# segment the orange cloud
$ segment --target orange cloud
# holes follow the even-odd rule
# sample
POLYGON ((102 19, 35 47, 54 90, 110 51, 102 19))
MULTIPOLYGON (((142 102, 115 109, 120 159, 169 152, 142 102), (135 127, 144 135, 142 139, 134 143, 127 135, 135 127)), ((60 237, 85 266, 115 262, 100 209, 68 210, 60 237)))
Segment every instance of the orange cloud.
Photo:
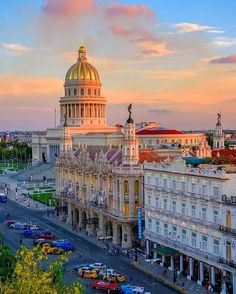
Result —
POLYGON ((54 95, 58 95, 62 92, 63 82, 59 79, 51 77, 34 77, 26 76, 0 75, 0 97, 15 96, 26 96, 30 97, 35 96, 44 96, 49 94, 54 95))
POLYGON ((152 17, 154 16, 154 12, 149 8, 145 5, 124 5, 114 4, 109 7, 108 6, 105 10, 108 16, 127 16, 127 17, 144 15, 144 16, 148 17, 152 17))
POLYGON ((24 52, 29 51, 30 48, 25 46, 18 43, 13 43, 9 44, 5 43, 2 43, 2 47, 6 49, 11 51, 24 52))
POLYGON ((45 0, 42 9, 45 14, 58 16, 67 17, 72 17, 84 11, 89 11, 93 9, 94 7, 94 1, 92 0, 81 1, 77 0, 45 0))
POLYGON ((141 50, 139 54, 145 56, 164 56, 168 55, 173 54, 173 52, 167 48, 167 43, 165 42, 156 42, 148 41, 144 41, 142 42, 138 42, 138 46, 142 49, 141 50))
POLYGON ((111 30, 112 34, 122 36, 130 36, 132 33, 132 31, 124 28, 123 26, 119 25, 115 25, 111 27, 111 30))

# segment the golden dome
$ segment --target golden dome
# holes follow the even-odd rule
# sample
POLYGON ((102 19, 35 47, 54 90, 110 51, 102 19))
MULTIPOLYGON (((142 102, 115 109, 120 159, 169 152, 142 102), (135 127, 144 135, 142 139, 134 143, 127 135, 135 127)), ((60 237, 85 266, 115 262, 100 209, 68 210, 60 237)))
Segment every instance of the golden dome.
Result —
POLYGON ((96 82, 100 84, 100 80, 98 72, 94 66, 87 62, 86 52, 86 48, 84 46, 80 46, 79 50, 78 51, 78 56, 77 63, 76 63, 70 67, 66 74, 65 80, 68 81, 77 81, 75 80, 82 81, 92 81, 96 82))

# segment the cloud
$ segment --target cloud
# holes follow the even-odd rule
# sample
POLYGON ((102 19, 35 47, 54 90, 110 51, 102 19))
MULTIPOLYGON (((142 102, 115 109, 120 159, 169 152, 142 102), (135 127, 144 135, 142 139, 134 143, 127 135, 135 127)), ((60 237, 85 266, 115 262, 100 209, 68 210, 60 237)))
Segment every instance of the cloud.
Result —
POLYGON ((18 52, 25 52, 30 50, 30 48, 25 46, 18 43, 12 43, 6 44, 8 43, 2 43, 2 47, 8 50, 18 52))
POLYGON ((230 55, 223 57, 215 58, 210 60, 209 63, 214 64, 235 64, 236 62, 236 54, 234 55, 230 55))
POLYGON ((221 37, 217 37, 212 43, 214 45, 218 47, 222 47, 223 48, 227 47, 236 46, 236 38, 221 37))
POLYGON ((174 25, 174 27, 179 31, 177 32, 183 33, 187 33, 201 31, 212 31, 214 28, 210 26, 205 26, 197 24, 185 22, 181 23, 179 23, 174 25))
POLYGON ((142 5, 128 5, 114 4, 104 9, 107 15, 112 17, 117 16, 126 16, 130 17, 135 16, 140 16, 142 15, 148 17, 152 17, 154 16, 154 12, 149 8, 145 5, 141 4, 142 5))
MULTIPOLYGON (((63 81, 59 79, 51 77, 33 77, 29 76, 7 75, 0 75, 0 100, 5 97, 11 96, 12 97, 27 96, 25 97, 40 96, 46 96, 50 94, 53 95, 60 95, 62 90, 63 85, 63 81)), ((32 105, 34 102, 32 100, 32 105)))
POLYGON ((161 109, 155 108, 157 109, 151 109, 147 111, 151 113, 162 114, 171 113, 172 111, 168 109, 161 109))
POLYGON ((224 32, 226 31, 222 30, 211 29, 206 32, 210 33, 221 34, 226 33, 224 32))
POLYGON ((123 26, 119 25, 113 25, 111 28, 111 30, 112 34, 122 36, 130 36, 132 33, 132 31, 124 28, 123 26))
POLYGON ((80 1, 78 0, 44 0, 44 3, 42 7, 42 10, 45 14, 63 17, 72 17, 76 15, 85 11, 89 11, 93 10, 94 6, 95 5, 93 0, 80 1))
POLYGON ((138 54, 139 55, 152 57, 153 56, 164 56, 169 55, 174 53, 168 49, 167 44, 167 43, 163 41, 163 42, 146 41, 142 41, 137 43, 141 50, 138 54))

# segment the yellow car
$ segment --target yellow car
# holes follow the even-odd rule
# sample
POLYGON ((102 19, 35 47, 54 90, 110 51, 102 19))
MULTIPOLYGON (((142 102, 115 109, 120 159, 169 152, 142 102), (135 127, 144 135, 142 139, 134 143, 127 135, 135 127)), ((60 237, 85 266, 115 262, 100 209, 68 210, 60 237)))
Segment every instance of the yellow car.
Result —
POLYGON ((118 274, 114 274, 112 275, 104 275, 102 278, 103 280, 115 282, 119 282, 121 283, 126 281, 126 280, 125 276, 118 274))
POLYGON ((65 251, 63 249, 51 246, 52 245, 48 243, 44 243, 46 244, 43 244, 41 251, 46 254, 61 254, 65 251))
POLYGON ((80 276, 83 278, 91 279, 95 279, 98 278, 98 275, 96 271, 92 271, 83 270, 79 271, 80 276))

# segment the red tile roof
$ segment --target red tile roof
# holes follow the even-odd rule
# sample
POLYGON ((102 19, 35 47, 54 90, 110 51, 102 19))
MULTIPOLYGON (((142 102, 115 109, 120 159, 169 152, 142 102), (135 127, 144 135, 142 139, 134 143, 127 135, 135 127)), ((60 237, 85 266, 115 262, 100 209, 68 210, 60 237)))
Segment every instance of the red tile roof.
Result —
POLYGON ((175 130, 167 130, 151 129, 146 129, 138 131, 135 133, 138 135, 169 135, 184 134, 183 132, 175 130))

